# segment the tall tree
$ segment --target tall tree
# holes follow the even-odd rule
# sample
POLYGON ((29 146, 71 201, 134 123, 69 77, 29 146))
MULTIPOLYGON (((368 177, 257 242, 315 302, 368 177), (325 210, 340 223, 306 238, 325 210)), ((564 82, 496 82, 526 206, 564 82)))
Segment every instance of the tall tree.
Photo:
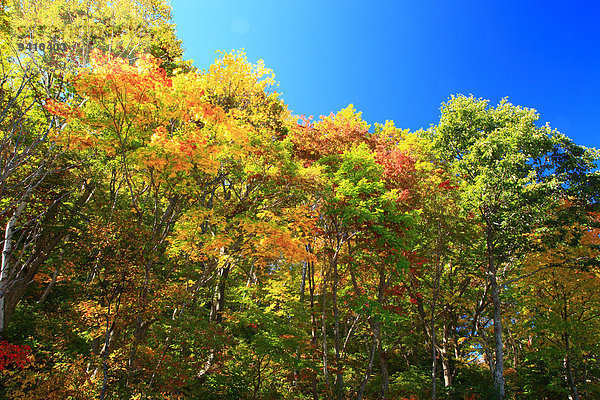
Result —
POLYGON ((56 140, 66 126, 63 116, 50 112, 53 102, 67 100, 80 106, 86 101, 76 95, 66 76, 78 67, 88 65, 92 48, 124 52, 133 57, 139 50, 153 51, 162 57, 161 63, 172 70, 182 53, 180 43, 175 36, 169 8, 163 2, 132 2, 24 1, 10 3, 6 9, 10 16, 12 40, 2 41, 1 112, 2 135, 1 139, 2 167, 0 182, 6 226, 3 243, 2 273, 0 280, 0 333, 1 335, 26 287, 44 264, 60 246, 82 205, 88 201, 95 188, 87 178, 74 172, 81 167, 82 160, 56 140), (19 180, 25 184, 20 188, 14 183, 19 180), (69 202, 76 207, 64 206, 69 202))
POLYGON ((440 157, 460 179, 463 201, 466 209, 477 210, 477 215, 486 230, 483 237, 487 279, 490 285, 490 297, 493 309, 494 341, 495 345, 494 376, 495 395, 502 400, 506 397, 505 389, 501 286, 506 270, 515 266, 523 245, 522 235, 532 230, 545 215, 545 211, 556 194, 566 188, 580 187, 581 177, 591 172, 596 158, 595 153, 573 143, 547 125, 540 127, 535 124, 539 117, 535 110, 512 105, 505 98, 494 108, 488 107, 488 101, 459 95, 442 104, 440 122, 435 129, 432 139, 440 157))

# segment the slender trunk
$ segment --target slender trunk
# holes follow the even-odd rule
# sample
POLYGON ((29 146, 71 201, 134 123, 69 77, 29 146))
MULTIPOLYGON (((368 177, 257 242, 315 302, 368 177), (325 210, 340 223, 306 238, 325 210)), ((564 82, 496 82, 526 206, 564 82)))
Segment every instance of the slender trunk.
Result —
MULTIPOLYGON (((450 340, 449 336, 450 332, 449 333, 450 328, 446 323, 443 329, 443 346, 442 363, 444 371, 444 384, 446 388, 450 387, 452 384, 453 376, 454 372, 452 368, 451 357, 451 353, 449 350, 449 344, 450 340)), ((458 354, 455 353, 455 359, 458 359, 458 354)))
MULTIPOLYGON (((482 342, 481 346, 484 352, 484 359, 488 366, 490 373, 490 377, 493 382, 494 378, 494 356, 488 344, 488 338, 485 332, 484 326, 486 326, 488 322, 482 323, 482 313, 486 306, 488 295, 490 288, 490 282, 488 281, 484 290, 484 292, 477 305, 473 319, 471 329, 471 335, 476 335, 481 337, 482 342)), ((459 351, 456 347, 454 351, 459 351)), ((456 368, 454 372, 456 374, 456 368)))
POLYGON ((134 369, 138 346, 145 341, 148 331, 151 325, 159 319, 155 318, 152 318, 148 320, 143 320, 141 316, 136 317, 136 322, 133 335, 134 336, 128 360, 128 369, 127 384, 129 384, 129 380, 134 372, 134 369))
POLYGON ((222 313, 224 308, 225 302, 225 294, 227 278, 231 268, 230 264, 226 264, 224 267, 219 270, 219 280, 217 285, 215 288, 215 295, 212 302, 210 314, 209 319, 214 322, 220 322, 222 318, 222 313))
MULTIPOLYGON (((15 262, 15 265, 10 266, 11 255, 14 251, 12 247, 15 224, 26 206, 28 200, 33 192, 34 186, 30 191, 23 196, 22 200, 7 224, 4 240, 0 278, 0 337, 2 336, 13 312, 28 286, 41 267, 51 256, 53 251, 68 234, 67 230, 58 231, 47 228, 56 222, 64 196, 57 198, 45 212, 44 216, 33 229, 33 233, 30 232, 30 237, 36 236, 33 240, 33 252, 26 257, 15 262)), ((94 187, 85 183, 83 187, 84 191, 82 195, 75 203, 73 209, 77 210, 91 198, 94 187)))
POLYGON ((564 333, 563 338, 564 342, 566 351, 565 360, 565 367, 567 375, 570 388, 572 392, 572 396, 573 400, 579 400, 578 390, 575 383, 573 371, 572 366, 572 362, 569 335, 564 333))
POLYGON ((442 363, 442 367, 444 379, 444 386, 447 388, 451 386, 452 384, 452 374, 450 361, 448 355, 443 350, 441 359, 442 363))
POLYGON ((214 360, 215 351, 214 349, 210 349, 209 355, 205 364, 201 370, 196 374, 196 378, 202 381, 210 369, 214 360))
MULTIPOLYGON (((373 332, 372 336, 373 338, 367 370, 364 377, 357 396, 357 399, 362 399, 365 388, 372 371, 375 355, 378 351, 380 366, 382 369, 382 379, 381 394, 384 399, 389 388, 389 374, 383 346, 381 338, 382 337, 380 321, 370 318, 369 321, 373 332)), ((385 271, 383 268, 380 272, 378 290, 378 302, 382 305, 384 301, 385 281, 385 271)))
MULTIPOLYGON (((223 309, 225 304, 225 293, 227 278, 231 267, 229 263, 222 268, 218 272, 219 279, 217 284, 215 287, 215 292, 212 300, 210 313, 209 316, 209 321, 217 323, 221 322, 223 309)), ((206 375, 210 369, 214 360, 215 354, 214 348, 211 348, 206 362, 202 369, 196 374, 196 378, 200 380, 204 380, 204 375, 206 375)))
MULTIPOLYGON (((309 291, 310 299, 311 321, 311 342, 315 351, 317 348, 317 322, 315 310, 315 298, 314 293, 315 289, 314 272, 314 262, 308 262, 309 276, 309 291)), ((317 383, 317 373, 315 372, 312 377, 312 388, 313 400, 318 400, 317 383)))
MULTIPOLYGON (((384 334, 381 323, 379 325, 379 329, 377 329, 378 339, 378 349, 380 366, 382 375, 381 392, 381 398, 385 400, 389 387, 389 376, 387 360, 385 353, 382 339, 384 334)), ((380 272, 378 291, 378 301, 382 306, 384 303, 384 293, 386 285, 385 279, 385 270, 383 266, 380 272)))
POLYGON ((324 282, 322 286, 323 287, 322 300, 322 324, 321 328, 322 332, 322 341, 323 357, 322 355, 323 363, 323 370, 325 382, 329 388, 328 362, 327 346, 326 323, 326 287, 324 282))
POLYGON ((12 254, 13 236, 15 226, 18 219, 26 207, 28 200, 32 192, 28 191, 7 223, 5 231, 4 242, 2 253, 2 257, 0 273, 0 339, 4 334, 7 320, 5 300, 9 289, 9 284, 8 280, 10 272, 10 258, 12 254))
MULTIPOLYGON (((257 372, 256 383, 252 386, 254 386, 252 399, 255 400, 260 390, 260 388, 262 384, 262 371, 261 367, 262 361, 266 356, 267 355, 263 355, 263 356, 258 358, 257 363, 257 372)), ((254 384, 254 379, 253 378, 253 382, 254 384)))
POLYGON ((508 325, 507 328, 508 339, 509 339, 512 350, 512 366, 516 371, 516 369, 518 365, 518 358, 519 350, 516 341, 515 341, 513 333, 509 327, 511 325, 508 325))
POLYGON ((337 289, 339 277, 338 274, 337 255, 332 259, 333 272, 332 299, 332 303, 334 322, 334 334, 336 377, 336 389, 339 400, 343 400, 344 396, 344 388, 343 373, 341 363, 339 324, 339 314, 337 304, 337 289))
POLYGON ((487 271, 490 281, 491 297, 493 308, 493 321, 494 331, 495 353, 495 360, 493 376, 494 378, 494 388, 498 400, 505 400, 504 360, 502 333, 501 308, 501 303, 499 294, 499 290, 497 282, 497 267, 494 258, 494 236, 492 222, 488 210, 483 210, 484 218, 486 222, 486 243, 487 271))
POLYGON ((196 305, 198 291, 203 287, 206 282, 200 280, 187 289, 191 294, 191 299, 180 304, 179 307, 175 308, 171 317, 172 322, 163 346, 162 354, 155 366, 152 372, 148 385, 148 387, 152 387, 159 369, 166 357, 168 351, 171 350, 171 345, 174 337, 177 336, 177 330, 179 326, 181 317, 185 309, 191 304, 196 305))
POLYGON ((438 219, 438 233, 436 247, 435 273, 434 284, 434 291, 431 308, 431 324, 430 328, 431 334, 431 344, 432 366, 432 370, 431 374, 432 378, 432 400, 436 400, 436 382, 437 364, 436 341, 435 318, 436 305, 440 287, 441 269, 441 238, 442 234, 441 229, 441 219, 438 219))
MULTIPOLYGON (((60 266, 58 266, 54 269, 51 281, 46 288, 43 294, 38 302, 38 304, 43 304, 46 300, 49 294, 56 282, 58 276, 60 272, 60 266)), ((60 248, 59 253, 59 265, 62 265, 64 257, 64 248, 60 248)), ((70 240, 68 234, 65 238, 66 241, 70 240)))
MULTIPOLYGON (((436 400, 436 383, 437 361, 436 343, 435 336, 435 331, 434 308, 434 304, 432 304, 431 321, 431 345, 432 367, 431 377, 432 393, 432 400, 436 400)), ((444 354, 441 355, 444 357, 444 354)), ((445 372, 445 367, 444 370, 445 372)))
MULTIPOLYGON (((387 358, 386 354, 383 347, 381 337, 380 337, 379 343, 378 349, 379 357, 379 363, 381 371, 382 376, 381 399, 385 400, 387 393, 389 389, 389 372, 387 358)), ((380 336, 381 336, 381 331, 380 329, 380 336)))
POLYGON ((496 279, 496 271, 492 271, 490 275, 491 283, 491 289, 493 308, 494 331, 495 353, 494 384, 497 395, 500 400, 505 400, 505 383, 503 375, 504 371, 502 331, 501 312, 501 304, 499 296, 499 292, 496 279))
MULTIPOLYGON (((112 322, 110 322, 111 311, 110 313, 111 305, 111 301, 108 302, 108 311, 106 319, 105 340, 103 347, 100 354, 102 361, 103 382, 99 396, 99 400, 104 400, 108 389, 109 361, 109 357, 115 332, 115 328, 120 307, 122 291, 117 296, 112 322)), ((93 373, 92 378, 97 374, 98 370, 97 368, 93 373)))
POLYGON ((172 342, 173 334, 172 332, 169 332, 169 336, 166 338, 164 346, 161 357, 156 365, 153 370, 152 373, 150 380, 149 379, 148 387, 152 387, 157 374, 157 372, 162 363, 163 362, 170 347, 172 342))
POLYGON ((309 262, 306 261, 302 262, 302 273, 300 291, 300 300, 304 302, 305 290, 306 281, 307 273, 308 263, 309 262))
MULTIPOLYGON (((300 302, 304 303, 305 299, 306 281, 307 276, 309 271, 309 261, 302 261, 302 272, 300 290, 300 302)), ((298 386, 299 377, 299 373, 298 368, 294 367, 293 373, 294 379, 293 377, 294 386, 298 386)), ((297 365, 301 364, 300 363, 300 349, 296 347, 296 357, 297 365)), ((306 245, 307 252, 311 251, 310 250, 310 246, 306 245)), ((310 280, 309 285, 310 287, 310 280)))
POLYGON ((487 362, 490 373, 490 377, 493 383, 494 379, 494 367, 495 363, 494 354, 492 350, 488 344, 488 339, 487 335, 483 332, 481 334, 483 341, 482 347, 484 352, 485 357, 485 361, 487 362))
POLYGON ((46 300, 51 290, 55 284, 60 271, 60 267, 56 267, 53 272, 53 274, 50 282, 46 288, 43 294, 40 298, 37 303, 39 304, 43 304, 46 300))
MULTIPOLYGON (((114 331, 114 324, 109 327, 108 318, 107 321, 107 325, 105 335, 105 342, 101 353, 103 378, 102 382, 101 391, 99 397, 100 400, 104 399, 106 395, 108 387, 108 372, 109 368, 108 361, 109 352, 108 350, 111 344, 114 331)), ((96 376, 97 370, 96 370, 92 376, 96 376)))
POLYGON ((371 325, 373 329, 372 341, 369 360, 367 366, 366 372, 358 392, 357 399, 361 400, 367 383, 372 371, 374 360, 375 354, 378 347, 379 335, 378 331, 379 331, 379 321, 374 321, 371 325))

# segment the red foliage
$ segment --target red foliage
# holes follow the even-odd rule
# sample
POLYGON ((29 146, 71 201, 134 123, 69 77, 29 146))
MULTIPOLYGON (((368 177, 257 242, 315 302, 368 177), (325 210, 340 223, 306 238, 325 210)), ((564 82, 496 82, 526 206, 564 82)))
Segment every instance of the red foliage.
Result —
POLYGON ((449 180, 445 180, 439 184, 439 188, 442 188, 448 190, 457 189, 458 187, 459 186, 454 186, 450 185, 450 181, 449 180))
POLYGON ((26 345, 20 346, 11 344, 6 341, 2 341, 0 344, 0 371, 12 366, 22 369, 26 367, 31 361, 31 348, 26 345))
POLYGON ((389 186, 392 187, 404 189, 407 191, 406 196, 409 195, 408 191, 414 187, 416 178, 415 159, 404 152, 396 148, 390 150, 380 149, 377 154, 377 162, 384 167, 384 177, 389 186))

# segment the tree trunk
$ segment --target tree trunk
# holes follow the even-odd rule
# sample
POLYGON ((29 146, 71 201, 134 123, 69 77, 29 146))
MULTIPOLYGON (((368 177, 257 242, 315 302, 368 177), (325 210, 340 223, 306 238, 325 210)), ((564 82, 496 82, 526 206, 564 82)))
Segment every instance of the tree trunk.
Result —
POLYGON ((307 276, 308 262, 303 260, 302 265, 302 273, 300 289, 300 300, 304 302, 305 292, 306 278, 307 276))
MULTIPOLYGON (((103 377, 101 389, 99 396, 99 400, 104 400, 108 389, 108 379, 110 366, 109 365, 109 356, 112 350, 115 332, 115 328, 121 303, 122 291, 119 291, 117 296, 114 314, 112 322, 110 322, 111 301, 108 302, 108 312, 106 318, 105 339, 104 344, 100 353, 100 356, 102 360, 102 367, 103 377)), ((92 379, 97 375, 98 367, 92 375, 92 379)))
POLYGON ((497 269, 494 260, 494 256, 493 233, 490 219, 486 219, 487 224, 486 229, 486 233, 488 270, 493 308, 494 339, 495 345, 494 384, 495 394, 499 400, 505 400, 504 362, 504 357, 502 336, 501 303, 499 295, 499 290, 497 282, 497 269))
MULTIPOLYGON (((211 304, 211 308, 209 316, 209 321, 218 323, 221 322, 222 314, 225 304, 225 294, 227 278, 231 267, 231 265, 227 263, 224 267, 220 269, 218 273, 219 279, 217 284, 215 287, 215 292, 211 304)), ((209 355, 203 367, 196 375, 197 379, 203 380, 205 375, 210 369, 214 360, 215 353, 215 349, 210 349, 209 355)))
MULTIPOLYGON (((387 360, 385 353, 382 339, 383 337, 383 332, 380 323, 379 325, 379 329, 376 330, 378 335, 378 349, 380 366, 382 375, 381 398, 384 399, 386 398, 389 387, 389 376, 387 360)), ((380 272, 380 277, 378 291, 378 301, 382 306, 384 302, 384 293, 386 284, 385 281, 385 270, 383 266, 380 272)))
POLYGON ((2 258, 0 274, 0 338, 4 336, 5 329, 8 322, 8 314, 5 300, 10 289, 9 274, 10 276, 10 258, 12 254, 13 234, 16 223, 26 206, 32 192, 30 189, 24 197, 7 223, 5 231, 4 242, 2 253, 2 258))
MULTIPOLYGON (((382 377, 381 395, 381 399, 386 399, 387 392, 389 391, 389 372, 387 358, 382 343, 381 337, 380 337, 378 353, 379 353, 379 363, 381 371, 382 377)), ((380 331, 380 335, 381 336, 381 329, 380 331)))
POLYGON ((367 383, 372 371, 375 354, 378 347, 379 333, 379 321, 374 321, 371 325, 373 329, 371 349, 366 371, 357 396, 357 400, 361 400, 367 383))
POLYGON ((567 375, 570 388, 573 396, 572 395, 573 400, 579 400, 579 397, 573 374, 571 352, 570 346, 569 335, 564 333, 563 338, 564 342, 566 351, 565 360, 565 367, 567 375))
POLYGON ((225 294, 227 278, 231 268, 230 264, 227 264, 222 268, 218 271, 219 279, 217 286, 215 288, 215 295, 212 302, 209 320, 215 322, 220 322, 222 318, 222 314, 225 304, 225 294))
POLYGON ((438 219, 438 232, 436 246, 435 274, 434 281, 434 290, 431 308, 431 327, 430 325, 431 338, 432 372, 431 371, 432 383, 432 400, 436 400, 436 383, 437 363, 436 340, 435 317, 436 306, 440 288, 441 268, 441 256, 442 234, 441 219, 438 219))
POLYGON ((339 400, 343 400, 344 398, 345 387, 343 377, 343 372, 341 362, 341 358, 339 324, 339 314, 337 304, 337 289, 339 277, 338 275, 337 254, 335 255, 332 261, 333 272, 332 299, 332 303, 334 322, 334 336, 336 372, 336 389, 339 400))
MULTIPOLYGON (((312 262, 308 262, 308 270, 310 303, 311 317, 311 344, 316 352, 317 346, 317 320, 315 312, 315 298, 314 263, 312 262)), ((318 400, 317 383, 317 373, 315 372, 312 377, 312 388, 313 400, 318 400)))
POLYGON ((328 357, 326 327, 326 287, 325 282, 323 282, 322 305, 322 323, 321 327, 322 333, 322 345, 323 353, 322 357, 323 363, 323 371, 325 383, 329 387, 328 361, 328 357))
POLYGON ((490 373, 490 377, 493 383, 494 379, 494 368, 495 362, 494 353, 488 344, 488 339, 487 335, 483 332, 480 333, 481 337, 483 341, 482 346, 484 353, 484 358, 486 363, 487 363, 490 373))
POLYGON ((60 272, 60 268, 56 267, 53 272, 53 274, 51 280, 45 290, 43 294, 40 298, 37 303, 39 304, 43 304, 46 300, 48 296, 56 282, 58 276, 60 272))
POLYGON ((447 324, 444 324, 443 330, 443 334, 442 349, 440 353, 441 357, 442 366, 444 381, 444 386, 447 388, 452 385, 452 381, 453 373, 450 360, 451 354, 449 350, 449 328, 447 324))
POLYGON ((444 380, 444 384, 445 388, 449 388, 452 384, 452 372, 449 357, 447 354, 442 354, 441 360, 442 362, 442 367, 444 380))
MULTIPOLYGON (((382 369, 382 380, 381 395, 384 399, 389 388, 389 374, 386 360, 381 341, 382 334, 380 321, 369 317, 369 321, 372 328, 372 335, 373 339, 371 347, 370 355, 366 373, 361 384, 357 398, 359 400, 362 398, 365 388, 372 371, 375 355, 378 351, 380 366, 382 369)), ((380 272, 378 291, 378 302, 382 305, 384 301, 385 281, 385 271, 383 268, 380 272)))

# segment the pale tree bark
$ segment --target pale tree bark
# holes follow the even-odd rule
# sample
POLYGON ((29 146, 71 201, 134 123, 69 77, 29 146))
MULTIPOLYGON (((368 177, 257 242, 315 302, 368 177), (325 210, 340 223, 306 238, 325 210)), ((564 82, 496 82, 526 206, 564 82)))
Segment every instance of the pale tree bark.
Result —
MULTIPOLYGON (((329 380, 328 363, 328 357, 327 336, 326 332, 327 328, 326 323, 326 285, 323 281, 322 288, 323 291, 322 296, 322 310, 321 321, 322 341, 323 357, 322 355, 323 368, 323 372, 325 383, 329 388, 330 384, 329 380)), ((324 276, 324 281, 326 278, 324 276)))
POLYGON ((493 376, 494 378, 494 387, 498 400, 505 400, 504 355, 502 335, 501 304, 497 279, 497 269, 494 258, 494 239, 492 223, 487 213, 485 213, 486 223, 486 240, 487 270, 490 283, 490 289, 493 308, 494 341, 495 347, 495 359, 493 376))
POLYGON ((21 200, 17 208, 7 223, 4 238, 4 244, 2 252, 2 260, 0 276, 0 337, 3 337, 8 320, 6 310, 5 301, 6 295, 10 289, 9 277, 10 273, 10 260, 13 248, 13 235, 16 223, 24 210, 31 195, 32 191, 31 190, 26 193, 25 198, 21 200))
MULTIPOLYGON (((60 267, 64 260, 64 248, 59 249, 59 257, 58 261, 59 265, 54 269, 51 280, 47 286, 44 292, 40 298, 37 303, 42 305, 46 300, 55 284, 60 273, 61 268, 60 267)), ((69 236, 67 235, 64 240, 67 241, 69 240, 69 236)))
POLYGON ((164 341, 161 356, 152 371, 150 379, 148 383, 148 387, 153 387, 156 377, 160 367, 164 361, 171 346, 174 337, 179 326, 180 319, 184 312, 191 304, 196 305, 198 298, 199 290, 205 286, 206 282, 203 278, 192 285, 188 286, 186 289, 191 295, 190 299, 180 304, 175 308, 171 317, 172 324, 169 329, 165 340, 164 341))
POLYGON ((453 381, 453 375, 449 357, 448 352, 447 345, 445 342, 443 345, 443 349, 441 352, 442 371, 444 380, 444 385, 447 389, 452 385, 453 381))
MULTIPOLYGON (((65 227, 59 230, 50 228, 55 224, 61 210, 62 203, 68 194, 58 196, 37 220, 24 227, 22 232, 16 243, 21 245, 19 249, 13 247, 15 224, 23 211, 31 194, 23 199, 7 224, 4 240, 2 259, 2 282, 0 286, 0 317, 2 325, 1 335, 10 321, 11 316, 34 276, 49 258, 53 255, 55 250, 68 233, 65 227), (27 246, 21 242, 28 240, 27 246)), ((75 214, 89 200, 94 190, 92 185, 84 183, 81 194, 69 212, 75 214)), ((65 222, 68 226, 70 220, 65 222)))
MULTIPOLYGON (((387 360, 385 353, 385 348, 383 345, 383 333, 380 323, 380 327, 378 331, 379 334, 378 345, 380 366, 382 375, 381 394, 382 399, 385 399, 389 390, 389 376, 387 360)), ((380 272, 380 277, 378 291, 378 302, 383 305, 384 302, 384 294, 386 287, 386 280, 385 267, 382 266, 380 272)))
POLYGON ((300 294, 300 301, 304 301, 305 294, 306 280, 307 275, 308 263, 307 261, 303 261, 302 264, 302 273, 301 277, 300 294))
POLYGON ((225 295, 227 279, 230 271, 231 266, 228 262, 226 265, 219 269, 218 274, 218 282, 215 287, 215 291, 212 303, 211 304, 211 309, 209 317, 209 320, 213 322, 221 322, 222 318, 222 314, 225 304, 225 295))
POLYGON ((337 304, 337 293, 339 277, 338 274, 338 267, 337 256, 338 252, 337 251, 332 260, 333 277, 332 292, 332 303, 334 323, 334 335, 335 357, 335 364, 337 372, 336 375, 336 388, 338 399, 343 400, 344 398, 345 387, 343 377, 343 372, 341 362, 341 350, 340 337, 339 314, 337 304))
MULTIPOLYGON (((317 334, 318 327, 315 306, 315 285, 314 266, 314 262, 310 261, 312 262, 308 262, 308 270, 310 303, 311 317, 311 343, 314 349, 317 350, 317 341, 318 343, 317 334)), ((317 383, 317 373, 315 372, 312 377, 312 390, 313 400, 318 400, 317 383)))

